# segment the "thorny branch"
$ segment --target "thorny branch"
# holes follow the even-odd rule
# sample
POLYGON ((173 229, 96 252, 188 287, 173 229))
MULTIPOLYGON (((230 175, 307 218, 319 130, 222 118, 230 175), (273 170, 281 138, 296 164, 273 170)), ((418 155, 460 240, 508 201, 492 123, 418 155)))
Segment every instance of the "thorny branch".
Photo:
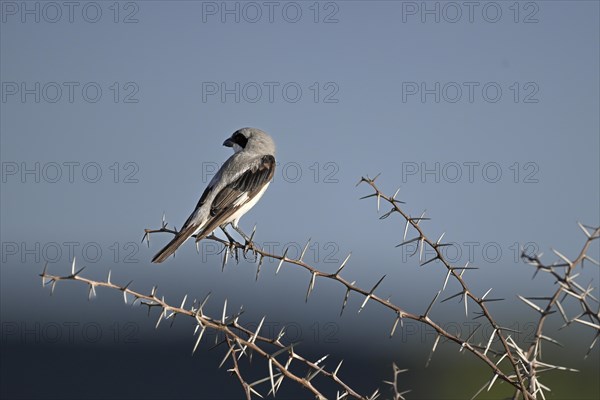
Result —
POLYGON ((313 363, 295 352, 296 342, 285 346, 281 340, 286 332, 282 329, 275 339, 259 335, 264 319, 262 320, 255 331, 246 328, 238 322, 243 310, 235 314, 227 316, 227 301, 225 301, 221 318, 215 318, 205 314, 204 309, 210 294, 201 302, 195 300, 189 308, 184 307, 188 296, 186 294, 180 306, 173 306, 157 295, 157 288, 153 287, 148 295, 130 289, 131 281, 124 286, 112 283, 110 271, 106 281, 98 281, 82 277, 81 273, 85 267, 77 270, 75 260, 73 260, 71 274, 63 276, 48 274, 46 265, 41 275, 43 287, 50 284, 53 292, 58 281, 76 281, 89 285, 89 298, 95 297, 97 287, 106 287, 122 292, 126 305, 129 298, 133 298, 132 305, 138 301, 149 308, 157 307, 161 309, 156 328, 163 319, 173 319, 178 315, 184 315, 195 319, 196 325, 194 334, 198 336, 192 352, 196 351, 206 330, 211 329, 224 335, 228 350, 222 362, 221 366, 230 358, 234 366, 228 371, 237 375, 249 400, 252 394, 263 397, 255 387, 270 381, 270 394, 276 394, 284 378, 288 378, 302 386, 319 399, 326 399, 325 395, 310 382, 318 375, 324 375, 338 386, 338 400, 349 396, 359 399, 375 399, 377 392, 369 397, 360 395, 341 379, 338 374, 340 363, 334 371, 328 371, 322 363, 329 356, 325 356, 313 363), (246 382, 242 377, 238 362, 241 357, 252 357, 252 354, 257 354, 269 363, 269 376, 252 383, 246 382), (291 365, 294 360, 300 366, 308 369, 307 376, 302 376, 297 372, 292 371, 291 365), (269 352, 266 347, 270 345, 275 348, 275 352, 269 352), (280 360, 285 357, 285 361, 280 360))
MULTIPOLYGON (((552 369, 574 370, 545 363, 541 361, 542 355, 542 340, 558 345, 559 342, 544 334, 544 325, 548 316, 559 310, 564 322, 563 327, 575 322, 591 328, 596 332, 587 352, 586 357, 590 354, 600 335, 600 307, 594 311, 590 302, 600 303, 591 293, 595 289, 590 285, 585 288, 575 280, 579 274, 573 274, 574 269, 580 264, 583 269, 583 263, 587 261, 600 267, 600 263, 592 258, 587 254, 592 242, 600 237, 600 229, 579 224, 587 239, 583 247, 575 258, 571 260, 556 250, 552 250, 561 262, 556 262, 550 265, 544 264, 541 260, 541 255, 529 255, 523 252, 521 258, 536 268, 535 275, 541 271, 549 274, 556 279, 558 286, 553 295, 549 297, 535 298, 535 300, 547 300, 546 306, 542 308, 532 302, 533 298, 527 298, 519 296, 522 301, 540 314, 535 331, 535 335, 526 353, 520 354, 522 360, 527 366, 527 378, 529 382, 529 390, 534 396, 538 393, 544 398, 544 391, 549 389, 539 382, 538 374, 552 369), (566 298, 574 299, 581 306, 581 313, 573 318, 568 318, 562 305, 566 298)), ((514 398, 519 397, 516 392, 514 398)))
POLYGON ((402 391, 404 392, 399 392, 399 388, 398 377, 399 374, 408 371, 405 369, 399 369, 395 363, 393 363, 393 380, 391 381, 385 381, 383 382, 391 386, 393 391, 393 400, 406 400, 403 396, 407 393, 411 391, 410 390, 402 391))
MULTIPOLYGON (((384 275, 369 291, 342 277, 341 273, 350 258, 350 253, 334 273, 321 271, 305 262, 303 258, 310 241, 305 246, 298 259, 287 257, 287 249, 280 255, 266 251, 253 241, 255 230, 244 244, 234 241, 227 241, 214 236, 208 238, 223 244, 228 251, 223 252, 223 268, 227 262, 230 252, 238 259, 238 251, 242 251, 244 256, 251 251, 258 259, 257 280, 264 257, 280 261, 275 272, 278 273, 284 263, 301 267, 310 273, 310 279, 307 291, 306 300, 311 295, 318 277, 333 280, 344 286, 346 290, 342 305, 341 313, 345 309, 350 293, 355 292, 365 297, 359 311, 363 309, 368 301, 372 300, 393 311, 396 316, 390 335, 392 337, 398 325, 402 325, 403 319, 416 320, 431 327, 438 333, 430 358, 437 347, 440 337, 460 345, 460 351, 466 349, 485 363, 492 371, 493 377, 485 384, 489 391, 498 378, 510 384, 527 398, 534 398, 527 390, 525 379, 516 354, 512 347, 516 345, 510 336, 505 336, 504 332, 515 332, 508 328, 501 327, 492 317, 485 303, 502 299, 486 298, 491 289, 479 298, 468 287, 462 276, 466 270, 475 268, 467 266, 461 267, 452 266, 445 258, 441 250, 446 244, 441 242, 444 235, 434 242, 426 236, 419 224, 424 219, 424 214, 417 218, 411 217, 398 206, 403 203, 396 199, 398 191, 392 196, 384 195, 375 184, 376 179, 362 178, 359 183, 367 183, 375 192, 362 198, 377 197, 378 210, 382 199, 392 206, 391 210, 382 216, 381 219, 387 218, 393 213, 398 213, 403 217, 406 223, 403 242, 398 246, 416 242, 422 258, 424 245, 432 248, 436 255, 431 260, 423 261, 422 266, 438 260, 446 267, 447 275, 443 286, 423 314, 412 313, 386 299, 376 295, 375 291, 385 277, 384 275), (441 292, 445 290, 450 275, 462 286, 462 291, 445 299, 445 301, 460 295, 465 303, 465 313, 469 312, 467 302, 469 298, 478 305, 481 311, 478 317, 485 317, 493 328, 493 333, 486 346, 470 342, 475 332, 465 339, 446 330, 431 319, 430 313, 441 292), (505 358, 509 360, 511 365, 509 372, 505 372, 498 366, 505 358), (494 336, 498 337, 502 347, 499 351, 492 348, 494 336), (405 240, 411 226, 417 235, 412 239, 405 240)), ((160 232, 178 233, 168 228, 163 216, 162 228, 155 230, 146 229, 144 238, 149 241, 149 234, 160 232)))
MULTIPOLYGON (((486 363, 499 378, 520 389, 519 381, 514 379, 514 376, 504 373, 498 366, 503 357, 496 363, 487 353, 498 355, 490 346, 483 346, 479 344, 470 343, 471 336, 465 340, 446 330, 431 319, 429 314, 440 292, 436 296, 424 314, 414 314, 391 302, 389 298, 385 299, 375 294, 375 290, 383 280, 384 276, 369 290, 364 289, 340 276, 340 274, 347 264, 350 254, 345 259, 334 274, 319 270, 303 261, 303 257, 311 241, 308 241, 298 259, 287 258, 287 248, 282 255, 271 253, 261 248, 256 242, 252 241, 255 232, 253 232, 249 241, 243 244, 235 241, 231 242, 212 235, 207 238, 221 243, 238 257, 237 250, 242 251, 244 255, 251 251, 258 258, 257 277, 259 276, 261 266, 264 258, 280 260, 275 273, 278 273, 284 263, 299 266, 310 272, 311 276, 307 292, 307 300, 313 290, 317 278, 324 278, 336 281, 345 287, 346 291, 342 305, 341 312, 345 310, 350 293, 357 292, 365 297, 359 311, 359 313, 370 299, 386 307, 394 312, 396 316, 390 335, 394 334, 398 324, 402 325, 404 319, 408 319, 418 321, 431 327, 437 332, 438 336, 459 344, 461 350, 466 349, 486 363)), ((156 230, 146 229, 144 239, 148 240, 150 233, 166 232, 174 234, 178 231, 169 229, 163 219, 163 224, 161 228, 156 230)), ((227 262, 230 251, 223 251, 223 267, 227 262)), ((464 271, 467 267, 454 269, 464 271)), ((388 199, 381 194, 381 198, 388 199)), ((486 301, 483 297, 480 302, 486 301)), ((508 330, 510 328, 497 328, 508 330)))
MULTIPOLYGON (((527 351, 519 347, 510 334, 517 331, 498 325, 485 303, 503 299, 487 298, 491 288, 481 296, 475 295, 464 280, 464 272, 475 267, 451 265, 442 252, 444 233, 435 242, 426 235, 419 223, 428 219, 424 213, 417 217, 412 217, 399 206, 404 203, 396 199, 399 189, 392 197, 382 193, 373 179, 363 177, 359 183, 367 183, 374 192, 362 198, 376 197, 378 211, 382 200, 392 208, 379 219, 384 219, 393 214, 399 214, 405 222, 403 241, 396 247, 416 243, 421 267, 437 261, 445 268, 446 275, 442 288, 436 294, 424 313, 412 313, 374 293, 385 277, 384 274, 369 291, 340 276, 352 254, 346 257, 335 272, 324 272, 303 261, 310 239, 297 259, 288 257, 288 248, 281 255, 268 252, 253 241, 255 231, 242 243, 232 240, 228 241, 212 235, 207 238, 224 245, 222 268, 227 264, 230 254, 239 260, 239 251, 245 257, 251 252, 257 262, 256 280, 259 277, 264 258, 280 261, 276 269, 277 274, 284 263, 302 268, 311 274, 306 296, 306 301, 314 289, 317 277, 336 281, 346 289, 340 313, 345 309, 350 293, 354 292, 364 296, 359 313, 370 299, 394 312, 395 317, 389 337, 393 336, 398 324, 402 327, 404 319, 419 321, 438 332, 428 362, 428 364, 441 338, 459 345, 459 352, 465 349, 491 368, 492 376, 473 398, 485 390, 489 391, 497 380, 508 382, 515 390, 515 398, 534 399, 539 395, 544 399, 544 390, 550 390, 539 382, 538 374, 551 369, 571 370, 541 362, 541 340, 556 342, 542 333, 546 317, 558 308, 566 324, 576 322, 592 328, 596 333, 588 354, 600 336, 599 312, 593 309, 591 301, 599 302, 591 293, 595 289, 590 286, 584 288, 575 281, 577 274, 572 274, 575 267, 585 261, 598 264, 586 254, 589 246, 600 235, 600 228, 592 228, 579 224, 588 239, 580 254, 572 261, 555 251, 564 262, 547 266, 540 261, 538 256, 521 255, 523 259, 536 267, 538 271, 548 272, 557 280, 559 287, 552 297, 544 298, 549 301, 544 309, 536 305, 529 299, 519 296, 526 304, 540 312, 535 338, 527 351), (463 301, 467 317, 469 300, 477 305, 474 319, 484 318, 494 330, 486 344, 471 342, 480 325, 465 339, 446 330, 430 317, 431 310, 446 287, 451 276, 460 286, 462 291, 445 298, 442 302, 458 297, 463 301), (567 297, 576 298, 582 306, 581 315, 568 319, 561 304, 567 297), (430 260, 423 260, 424 246, 431 248, 435 254, 430 260), (509 361, 507 366, 499 368, 503 360, 509 361), (414 237, 407 239, 408 232, 413 232, 414 237)), ((127 286, 121 287, 108 282, 98 282, 82 278, 73 270, 70 276, 60 277, 43 273, 42 278, 53 286, 60 280, 77 280, 90 285, 90 295, 97 286, 106 286, 134 296, 136 300, 146 300, 147 307, 160 306, 162 310, 158 323, 164 318, 170 318, 179 313, 194 317, 201 332, 195 346, 194 351, 207 327, 224 334, 228 350, 223 363, 230 357, 234 366, 228 370, 240 381, 247 398, 259 393, 253 387, 266 382, 270 384, 268 395, 275 395, 283 379, 287 378, 298 383, 319 398, 324 396, 310 382, 318 373, 326 376, 343 390, 337 397, 378 398, 379 390, 367 397, 358 394, 339 378, 338 373, 341 364, 332 372, 319 365, 326 357, 313 363, 294 353, 294 344, 286 346, 280 342, 283 333, 273 340, 259 335, 261 323, 255 333, 237 323, 241 312, 231 317, 225 317, 225 308, 221 320, 208 317, 202 311, 205 302, 193 304, 190 310, 179 307, 173 307, 157 297, 155 288, 150 296, 134 292, 127 286), (268 360, 269 376, 250 384, 243 378, 238 359, 253 352, 268 360), (309 368, 309 374, 303 378, 290 370, 290 363, 295 359, 309 368), (271 354, 258 345, 275 345, 278 350, 271 354), (288 358, 283 364, 275 358, 285 353, 288 358)), ((177 230, 168 228, 163 216, 161 229, 145 229, 144 240, 150 241, 150 234, 162 232, 176 234, 177 230)), ((394 364, 394 382, 388 382, 394 388, 394 398, 401 399, 406 392, 398 393, 397 376, 401 371, 394 364)))
MULTIPOLYGON (((506 357, 510 362, 514 375, 502 376, 496 366, 486 355, 493 339, 491 337, 484 353, 473 350, 474 354, 490 365, 494 364, 492 368, 494 375, 490 381, 489 390, 498 376, 502 379, 516 386, 526 399, 532 397, 527 391, 521 369, 519 367, 517 360, 511 350, 508 341, 509 336, 505 337, 503 332, 509 330, 500 326, 494 319, 486 306, 486 302, 493 301, 492 299, 485 299, 491 288, 481 297, 476 296, 470 289, 463 278, 467 265, 463 268, 457 268, 451 265, 443 255, 442 248, 448 245, 441 242, 444 234, 435 242, 427 237, 419 224, 424 218, 425 212, 418 218, 411 217, 398 206, 403 203, 395 199, 400 189, 391 197, 383 194, 375 184, 377 176, 373 179, 362 177, 358 184, 365 182, 374 190, 373 194, 364 197, 376 197, 379 211, 381 198, 392 206, 391 210, 381 218, 386 218, 393 213, 399 213, 406 222, 403 241, 399 246, 412 242, 417 242, 417 251, 420 245, 420 261, 422 266, 438 260, 447 270, 446 280, 442 289, 438 294, 445 289, 448 277, 452 276, 462 287, 462 291, 446 299, 448 300, 456 296, 462 296, 465 307, 465 313, 468 314, 468 298, 472 299, 478 306, 481 311, 480 315, 486 318, 490 325, 494 328, 492 336, 496 335, 501 343, 503 353, 498 364, 506 357), (422 256, 425 244, 435 251, 435 256, 429 260, 423 261, 422 256), (406 240, 409 225, 418 233, 413 239, 406 240)), ((468 340, 460 344, 469 345, 468 340)), ((432 303, 437 299, 437 295, 432 303)))

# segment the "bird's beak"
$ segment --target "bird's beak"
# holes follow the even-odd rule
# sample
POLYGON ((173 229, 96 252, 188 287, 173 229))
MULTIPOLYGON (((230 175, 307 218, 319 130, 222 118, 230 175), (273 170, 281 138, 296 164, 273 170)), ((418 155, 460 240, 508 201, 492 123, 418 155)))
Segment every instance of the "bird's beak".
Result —
POLYGON ((234 142, 229 138, 223 142, 223 146, 229 147, 233 147, 234 142))

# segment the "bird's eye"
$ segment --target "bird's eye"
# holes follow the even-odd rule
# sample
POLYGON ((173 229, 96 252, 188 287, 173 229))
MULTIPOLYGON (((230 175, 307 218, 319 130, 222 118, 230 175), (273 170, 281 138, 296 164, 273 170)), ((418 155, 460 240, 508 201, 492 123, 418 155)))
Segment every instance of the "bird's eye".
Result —
POLYGON ((240 147, 245 148, 248 141, 248 139, 241 133, 235 133, 232 139, 234 143, 238 144, 240 147))

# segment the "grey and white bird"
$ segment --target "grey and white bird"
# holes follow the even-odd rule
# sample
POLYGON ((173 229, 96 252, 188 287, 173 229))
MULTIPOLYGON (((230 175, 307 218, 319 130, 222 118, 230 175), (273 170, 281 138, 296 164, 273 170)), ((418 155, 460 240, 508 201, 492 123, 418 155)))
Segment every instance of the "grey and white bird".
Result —
POLYGON ((181 229, 169 243, 155 255, 152 262, 161 263, 175 252, 191 235, 196 235, 196 241, 202 240, 220 226, 229 237, 225 229, 226 225, 231 224, 239 233, 238 226, 239 219, 254 206, 262 196, 273 178, 275 169, 275 145, 271 137, 260 129, 252 128, 243 128, 234 132, 222 145, 232 147, 235 153, 224 163, 205 189, 193 212, 188 218, 181 229))

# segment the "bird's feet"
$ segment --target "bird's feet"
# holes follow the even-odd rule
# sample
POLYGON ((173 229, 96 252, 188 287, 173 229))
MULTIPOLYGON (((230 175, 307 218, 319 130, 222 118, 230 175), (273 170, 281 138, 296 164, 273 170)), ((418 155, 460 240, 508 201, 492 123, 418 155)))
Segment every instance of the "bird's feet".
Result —
POLYGON ((227 231, 225 226, 222 226, 220 227, 222 231, 226 236, 229 242, 229 247, 231 248, 235 247, 235 245, 237 242, 227 231))
POLYGON ((236 232, 242 236, 247 244, 252 242, 252 238, 247 236, 240 228, 232 224, 232 226, 236 232))
POLYGON ((240 244, 227 232, 226 227, 227 226, 220 226, 221 229, 228 239, 229 243, 230 244, 226 246, 225 252, 230 251, 234 254, 236 261, 237 262, 239 262, 238 251, 238 247, 236 246, 240 244))

